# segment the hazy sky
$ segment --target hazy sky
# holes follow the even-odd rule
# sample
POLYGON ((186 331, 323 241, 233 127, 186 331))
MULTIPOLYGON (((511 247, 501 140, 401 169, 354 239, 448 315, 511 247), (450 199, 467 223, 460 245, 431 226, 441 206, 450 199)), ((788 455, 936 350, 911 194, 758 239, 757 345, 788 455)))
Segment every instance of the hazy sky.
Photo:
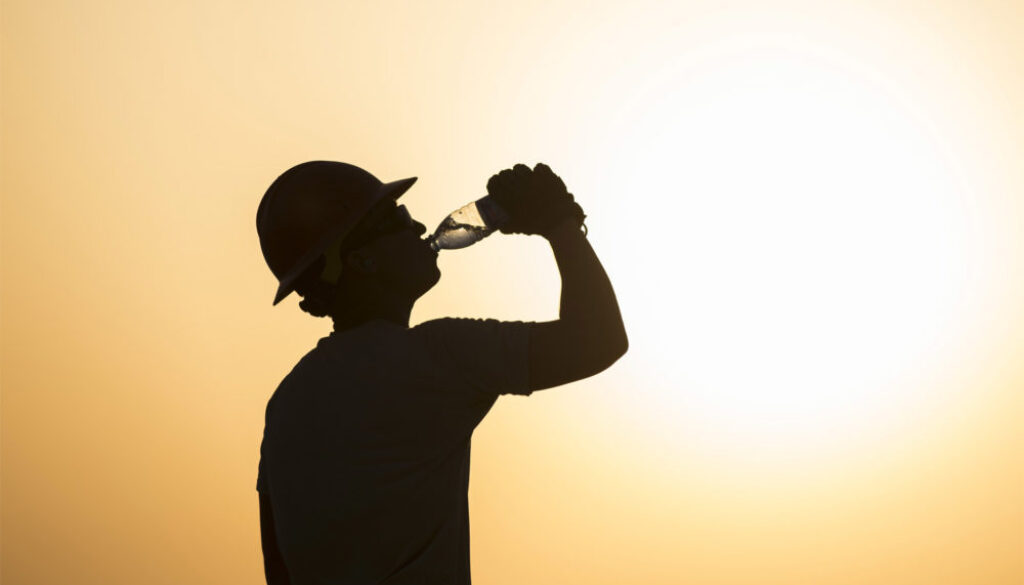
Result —
MULTIPOLYGON (((616 288, 631 349, 613 368, 593 378, 524 398, 503 396, 474 434, 470 497, 473 581, 485 585, 774 585, 1009 585, 1024 582, 1024 117, 1024 10, 997 2, 435 2, 91 2, 6 0, 0 8, 0 260, 0 389, 2 393, 2 582, 14 584, 262 583, 255 481, 265 402, 287 372, 332 326, 298 310, 296 295, 272 307, 277 283, 260 254, 254 223, 258 201, 273 179, 295 163, 319 159, 354 162, 386 181, 419 176, 402 203, 432 229, 448 212, 484 194, 487 177, 518 162, 546 162, 561 175, 588 215, 589 237, 616 288)), ((558 317, 559 279, 551 251, 542 238, 498 235, 467 249, 441 253, 442 281, 417 304, 411 321, 457 316, 543 321, 558 317)))

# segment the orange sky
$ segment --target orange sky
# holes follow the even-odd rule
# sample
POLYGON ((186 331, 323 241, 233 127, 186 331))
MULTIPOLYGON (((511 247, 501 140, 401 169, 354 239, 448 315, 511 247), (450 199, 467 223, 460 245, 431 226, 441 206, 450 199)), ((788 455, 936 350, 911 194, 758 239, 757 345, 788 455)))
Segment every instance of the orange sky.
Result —
MULTIPOLYGON (((255 479, 265 403, 282 377, 331 325, 301 313, 295 297, 271 307, 276 282, 260 255, 254 217, 261 194, 277 175, 299 161, 330 158, 359 164, 385 180, 420 177, 402 202, 431 228, 450 211, 483 194, 488 176, 517 162, 548 162, 588 212, 589 237, 616 289, 630 338, 630 353, 600 376, 526 398, 503 397, 475 432, 470 495, 473 581, 482 584, 924 585, 1024 583, 1024 173, 1023 11, 1002 3, 788 2, 519 2, 514 4, 305 2, 279 7, 217 1, 84 3, 11 0, 0 6, 0 410, 2 433, 0 581, 13 584, 261 583, 255 479)), ((557 319, 559 274, 543 239, 497 235, 471 248, 441 254, 442 281, 414 309, 412 323, 446 315, 531 320, 557 319)))

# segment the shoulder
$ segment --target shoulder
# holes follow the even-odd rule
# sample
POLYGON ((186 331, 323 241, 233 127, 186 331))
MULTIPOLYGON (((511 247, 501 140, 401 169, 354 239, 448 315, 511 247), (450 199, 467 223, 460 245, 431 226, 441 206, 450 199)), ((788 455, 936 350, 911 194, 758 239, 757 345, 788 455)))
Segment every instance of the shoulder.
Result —
POLYGON ((454 332, 463 332, 468 334, 479 333, 494 333, 524 330, 530 324, 523 321, 504 321, 492 318, 444 317, 423 322, 410 330, 422 334, 440 334, 454 332))
POLYGON ((466 385, 490 395, 510 393, 528 394, 527 381, 529 330, 530 322, 472 318, 452 318, 448 317, 424 322, 413 329, 427 352, 438 366, 460 378, 466 385))
POLYGON ((411 334, 435 350, 482 351, 525 345, 528 341, 529 323, 521 321, 506 321, 490 318, 465 318, 445 317, 424 322, 409 330, 411 334))

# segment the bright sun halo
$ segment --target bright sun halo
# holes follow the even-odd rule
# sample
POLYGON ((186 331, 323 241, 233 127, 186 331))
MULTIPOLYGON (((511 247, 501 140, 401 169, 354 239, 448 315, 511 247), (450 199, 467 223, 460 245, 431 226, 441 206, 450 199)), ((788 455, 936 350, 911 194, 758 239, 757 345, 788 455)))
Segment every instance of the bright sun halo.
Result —
POLYGON ((921 115, 867 71, 833 61, 807 48, 776 46, 714 52, 667 68, 620 113, 602 172, 613 171, 602 213, 613 215, 622 237, 602 249, 628 272, 613 279, 631 330, 632 364, 647 396, 632 394, 615 405, 651 432, 729 452, 770 459, 836 447, 882 429, 887 420, 928 398, 914 382, 937 365, 939 345, 958 324, 968 292, 964 267, 972 250, 964 206, 966 186, 954 160, 921 115))

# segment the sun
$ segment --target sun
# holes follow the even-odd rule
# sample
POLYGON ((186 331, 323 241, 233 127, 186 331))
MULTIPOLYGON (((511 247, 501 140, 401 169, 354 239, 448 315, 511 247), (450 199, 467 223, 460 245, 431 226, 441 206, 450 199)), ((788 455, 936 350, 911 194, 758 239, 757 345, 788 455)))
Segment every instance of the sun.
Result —
POLYGON ((638 389, 616 399, 614 410, 637 421, 640 431, 689 445, 702 444, 718 455, 774 460, 827 453, 899 427, 901 418, 937 399, 926 383, 941 363, 977 295, 968 276, 975 257, 970 188, 954 152, 924 112, 881 73, 801 44, 754 41, 743 46, 726 46, 668 64, 617 113, 603 147, 602 175, 607 177, 601 213, 614 218, 617 233, 599 244, 615 270, 613 279, 630 335, 629 375, 638 389))

